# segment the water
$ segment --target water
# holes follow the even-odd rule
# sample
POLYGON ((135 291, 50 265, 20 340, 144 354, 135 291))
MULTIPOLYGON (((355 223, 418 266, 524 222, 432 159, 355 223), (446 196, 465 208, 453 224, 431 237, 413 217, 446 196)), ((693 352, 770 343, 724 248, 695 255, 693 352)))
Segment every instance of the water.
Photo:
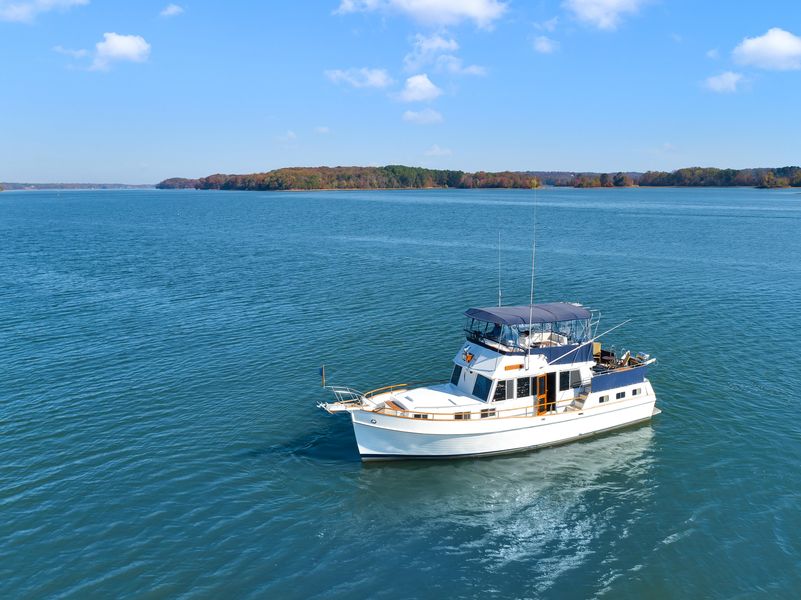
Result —
POLYGON ((430 463, 364 465, 359 462, 349 422, 320 412, 319 365, 325 363, 330 381, 365 388, 401 381, 445 378, 460 343, 461 312, 470 305, 491 305, 497 300, 497 232, 501 228, 503 293, 507 303, 528 301, 532 192, 512 190, 288 193, 166 191, 2 192, 0 200, 0 593, 5 598, 84 597, 388 598, 791 597, 801 586, 801 429, 798 414, 801 377, 795 363, 801 318, 801 194, 747 189, 555 190, 538 191, 537 299, 581 301, 603 311, 603 327, 634 318, 607 341, 660 358, 651 375, 663 413, 649 424, 575 444, 510 457, 430 463))

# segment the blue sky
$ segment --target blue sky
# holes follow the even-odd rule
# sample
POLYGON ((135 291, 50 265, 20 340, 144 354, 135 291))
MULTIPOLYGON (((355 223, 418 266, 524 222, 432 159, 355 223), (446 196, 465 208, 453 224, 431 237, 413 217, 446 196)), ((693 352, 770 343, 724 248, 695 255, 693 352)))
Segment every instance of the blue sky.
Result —
POLYGON ((285 166, 405 164, 468 170, 667 170, 693 165, 741 168, 801 164, 801 4, 797 0, 752 2, 661 0, 323 0, 303 2, 255 2, 76 0, 0 0, 0 61, 3 91, 0 95, 0 181, 82 181, 152 183, 167 177, 262 171, 285 166))

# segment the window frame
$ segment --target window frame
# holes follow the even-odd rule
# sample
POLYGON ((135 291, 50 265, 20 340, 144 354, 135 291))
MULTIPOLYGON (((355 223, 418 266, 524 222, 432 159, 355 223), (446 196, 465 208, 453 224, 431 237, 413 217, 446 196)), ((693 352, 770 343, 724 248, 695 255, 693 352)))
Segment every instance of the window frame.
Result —
POLYGON ((463 369, 461 365, 455 364, 454 369, 451 376, 450 383, 456 387, 457 387, 462 375, 462 369, 463 369), (454 378, 457 380, 454 382, 454 378))
POLYGON ((515 379, 515 388, 516 398, 525 398, 533 396, 532 389, 532 377, 521 377, 515 379), (527 385, 528 389, 527 393, 523 394, 520 393, 520 381, 528 381, 527 385))
POLYGON ((476 379, 473 386, 472 395, 477 398, 486 403, 490 401, 489 399, 490 393, 492 390, 493 384, 492 380, 480 374, 477 374, 476 379), (486 387, 485 396, 482 396, 477 393, 479 384, 482 380, 487 382, 486 387))
POLYGON ((562 392, 580 388, 582 385, 581 369, 572 369, 559 372, 559 391, 562 392))
POLYGON ((572 389, 569 387, 570 375, 569 376, 570 371, 560 371, 559 376, 559 392, 570 390, 568 389, 572 389), (564 382, 566 378, 567 383, 564 382))
POLYGON ((492 400, 493 402, 497 402, 514 399, 515 385, 508 385, 514 382, 514 379, 500 379, 495 382, 495 387, 493 391, 492 400), (498 391, 503 388, 503 398, 498 398, 498 391))

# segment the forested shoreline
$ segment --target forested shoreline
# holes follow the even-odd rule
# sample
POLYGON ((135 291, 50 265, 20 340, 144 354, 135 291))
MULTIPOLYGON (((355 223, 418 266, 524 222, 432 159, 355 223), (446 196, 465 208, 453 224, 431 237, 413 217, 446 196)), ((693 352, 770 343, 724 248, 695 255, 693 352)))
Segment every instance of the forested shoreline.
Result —
POLYGON ((458 188, 533 188, 543 184, 556 186, 586 188, 603 187, 729 187, 741 186, 767 188, 801 187, 801 167, 793 166, 776 168, 726 169, 693 167, 667 172, 660 171, 603 173, 514 171, 469 173, 457 170, 440 170, 398 165, 379 167, 295 167, 250 174, 216 174, 197 179, 179 178, 166 179, 155 186, 160 189, 244 190, 269 191, 294 190, 326 190, 458 188))
POLYGON ((540 186, 540 181, 536 176, 523 172, 484 172, 468 173, 456 170, 438 170, 397 165, 379 167, 304 167, 284 168, 262 173, 239 175, 217 174, 197 179, 171 178, 156 185, 158 189, 189 188, 211 190, 259 190, 263 191, 333 189, 362 189, 489 188, 528 188, 540 186))

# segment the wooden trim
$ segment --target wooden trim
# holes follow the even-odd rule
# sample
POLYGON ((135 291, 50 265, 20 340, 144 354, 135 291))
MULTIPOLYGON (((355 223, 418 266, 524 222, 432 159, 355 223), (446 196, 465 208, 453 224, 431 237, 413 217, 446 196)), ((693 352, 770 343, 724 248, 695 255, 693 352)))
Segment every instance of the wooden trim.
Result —
MULTIPOLYGON (((389 409, 398 412, 406 413, 411 416, 395 414, 386 411, 385 406, 374 411, 364 411, 367 412, 379 412, 386 416, 397 418, 415 420, 421 420, 410 415, 415 414, 425 414, 434 416, 428 420, 438 422, 465 421, 470 422, 480 420, 480 410, 487 410, 487 408, 477 410, 477 412, 464 410, 458 412, 468 412, 472 415, 470 419, 456 419, 452 416, 456 413, 428 412, 417 410, 403 410, 389 409), (438 416, 443 417, 449 416, 452 418, 437 418, 438 416)), ((515 408, 499 409, 495 408, 496 414, 490 417, 484 417, 484 419, 489 419, 538 418, 542 418, 577 412, 577 411, 550 412, 539 414, 536 413, 536 404, 534 407, 534 414, 527 415, 525 414, 501 416, 502 412, 531 410, 530 406, 523 405, 515 408)), ((628 402, 636 398, 645 398, 649 394, 641 394, 637 396, 630 396, 622 400, 609 401, 590 408, 582 409, 577 410, 582 414, 594 410, 628 402)), ((641 402, 635 405, 643 404, 641 402)))

